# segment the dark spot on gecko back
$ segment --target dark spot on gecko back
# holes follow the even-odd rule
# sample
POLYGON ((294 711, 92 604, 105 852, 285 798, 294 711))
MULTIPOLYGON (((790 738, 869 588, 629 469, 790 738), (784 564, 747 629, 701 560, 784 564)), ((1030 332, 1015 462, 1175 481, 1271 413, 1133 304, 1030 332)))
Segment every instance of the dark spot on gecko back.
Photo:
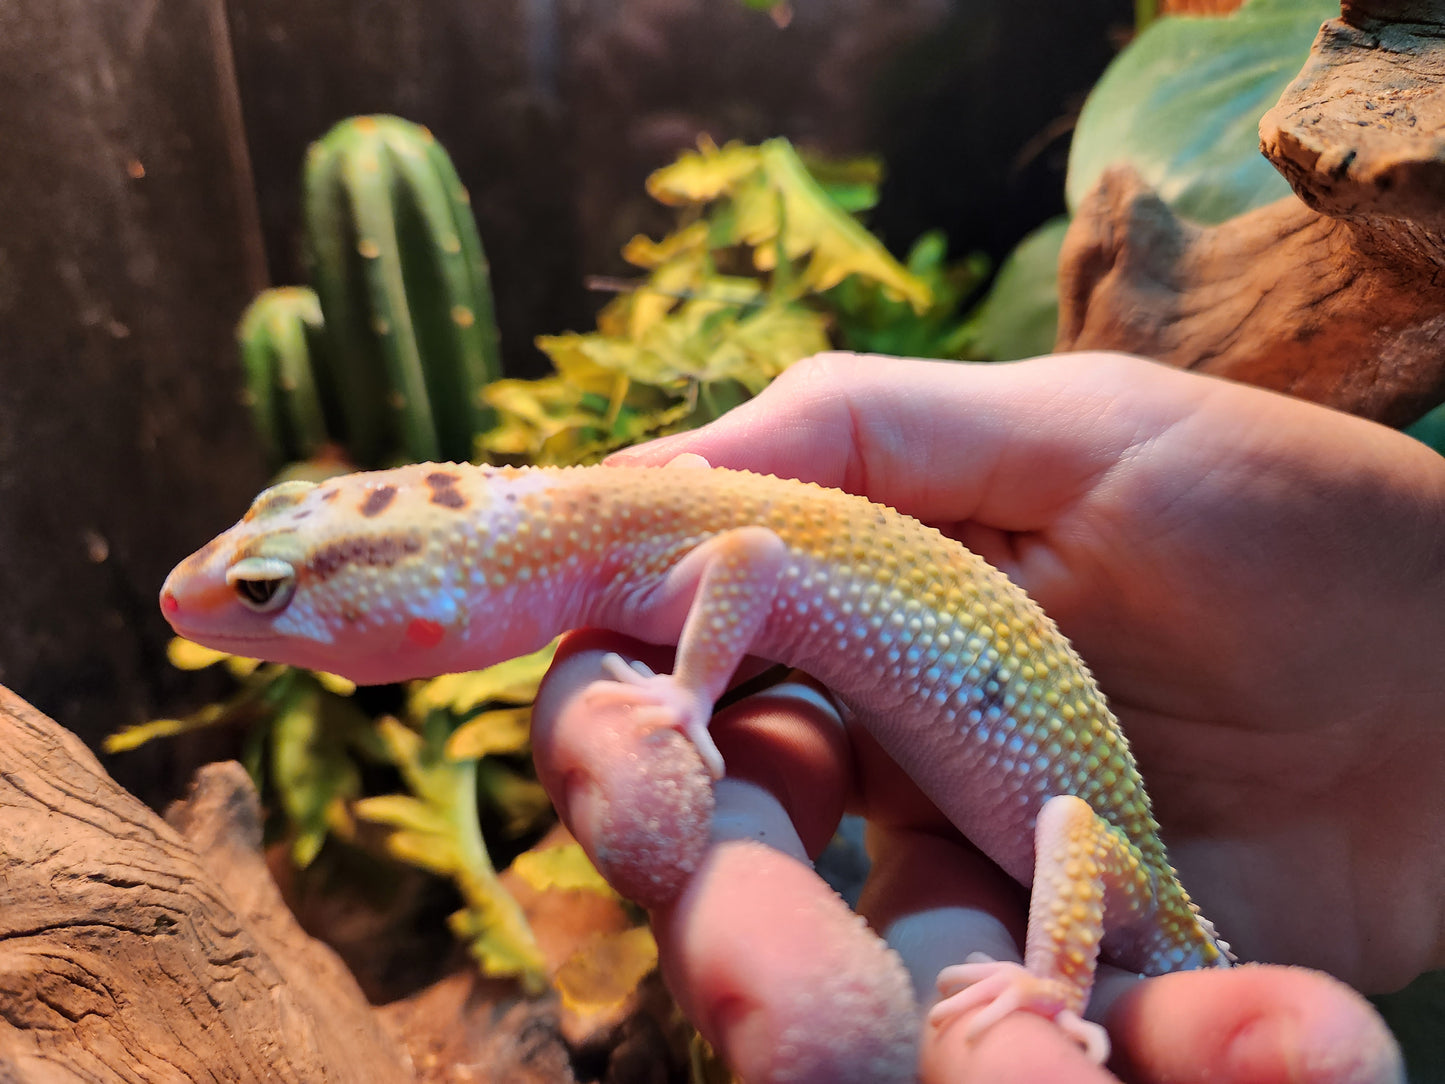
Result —
POLYGON ((455 509, 465 508, 468 503, 466 497, 455 487, 461 478, 456 474, 443 471, 433 471, 424 478, 431 491, 430 503, 440 506, 455 509))
POLYGON ((1002 709, 1007 690, 1005 682, 1000 679, 1000 665, 997 661, 985 676, 970 690, 969 701, 970 706, 984 712, 994 708, 1002 709))
POLYGON ((370 518, 378 515, 387 509, 394 499, 397 491, 395 485, 385 485, 372 490, 358 510, 362 516, 370 518))

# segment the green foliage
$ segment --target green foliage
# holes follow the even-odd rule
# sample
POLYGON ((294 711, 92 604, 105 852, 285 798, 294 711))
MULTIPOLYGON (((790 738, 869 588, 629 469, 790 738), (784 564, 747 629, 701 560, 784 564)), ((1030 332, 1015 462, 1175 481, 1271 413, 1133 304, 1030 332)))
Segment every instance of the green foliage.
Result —
POLYGON ((1445 454, 1445 403, 1429 411, 1422 417, 1405 428, 1404 432, 1423 442, 1442 454, 1445 454))
POLYGON ((842 349, 890 355, 938 358, 961 358, 969 355, 971 333, 959 314, 962 304, 975 293, 988 274, 987 259, 975 254, 956 264, 947 263, 947 240, 940 231, 931 231, 920 236, 904 261, 907 271, 929 287, 930 303, 920 312, 903 300, 891 296, 877 281, 853 275, 825 293, 824 299, 834 312, 834 339, 842 349))
POLYGON ((636 237, 624 249, 625 258, 648 274, 602 310, 596 332, 542 337, 537 342, 553 361, 557 374, 534 381, 500 381, 485 393, 502 420, 482 441, 490 456, 552 464, 588 462, 626 444, 703 424, 760 391, 790 363, 834 345, 829 331, 846 323, 857 341, 885 339, 944 342, 958 294, 977 278, 977 270, 944 269, 940 244, 931 240, 917 250, 917 268, 903 267, 852 215, 876 201, 877 169, 870 163, 806 163, 785 140, 771 140, 759 146, 702 144, 648 178, 648 191, 661 202, 679 208, 679 227, 660 241, 636 237))
POLYGON ((1400 1043, 1406 1059, 1407 1077, 1414 1084, 1445 1084, 1445 1007, 1445 970, 1434 970, 1423 974, 1404 989, 1395 993, 1371 998, 1400 1043))
POLYGON ((214 726, 235 726, 250 730, 252 736, 247 767, 261 792, 272 796, 284 814, 285 832, 294 862, 302 868, 312 861, 330 832, 350 837, 352 826, 347 804, 360 792, 360 777, 356 756, 377 758, 381 750, 368 718, 348 699, 355 686, 343 679, 227 655, 176 639, 168 650, 172 663, 183 669, 199 669, 222 662, 238 680, 239 688, 227 701, 206 705, 184 718, 156 720, 124 729, 108 737, 103 744, 109 754, 130 750, 150 740, 214 726), (269 752, 269 778, 263 766, 269 752))
MULTIPOLYGON (((1075 208, 1109 166, 1131 164, 1177 213, 1204 223, 1219 222, 1289 194, 1289 187, 1258 150, 1258 122, 1302 66, 1321 21, 1338 14, 1338 5, 1327 0, 1249 0, 1229 16, 1155 16, 1153 3, 1136 3, 1137 36, 1108 67, 1084 105, 1071 147, 1066 192, 1070 209, 1075 208)), ((964 334, 967 356, 999 360, 1033 355, 1050 349, 1056 335, 1057 253, 1067 221, 1054 219, 1025 238, 1005 262, 986 299, 969 317, 972 336, 964 334)))
POLYGON ((1058 317, 1057 264, 1068 220, 1062 216, 1050 220, 1023 239, 1003 263, 988 296, 976 307, 955 337, 966 356, 983 360, 1014 360, 1048 353, 1054 346, 1058 317))
POLYGON ((343 699, 328 695, 319 682, 292 679, 297 687, 294 693, 279 703, 269 728, 271 768, 277 798, 292 829, 291 858, 300 869, 311 864, 331 831, 348 838, 353 832, 348 804, 361 793, 360 771, 351 751, 351 744, 369 738, 369 720, 343 699))
MULTIPOLYGON (((496 758, 526 751, 531 702, 556 645, 486 670, 411 683, 403 700, 408 723, 386 714, 374 719, 354 703, 354 685, 344 679, 231 656, 176 638, 168 650, 172 663, 185 670, 224 664, 240 682, 236 695, 184 718, 157 720, 111 734, 104 746, 109 753, 128 750, 153 739, 211 726, 236 725, 252 733, 248 766, 260 792, 277 815, 293 861, 301 868, 312 862, 330 835, 357 842, 356 819, 389 826, 383 847, 389 856, 453 880, 465 904, 450 922, 488 975, 515 975, 528 989, 539 990, 546 977, 541 956, 518 906, 499 881, 481 833, 481 811, 501 821, 511 838, 536 831, 551 809, 541 785, 496 758), (394 767, 406 792, 363 796, 365 765, 394 767)), ((581 877, 573 862, 570 877, 581 877)))
POLYGON ((454 724, 445 712, 433 711, 414 729, 389 716, 381 719, 377 725, 391 762, 398 768, 410 793, 363 798, 352 806, 357 817, 392 827, 385 846, 394 857, 453 880, 463 896, 465 907, 451 916, 450 925, 488 976, 517 976, 530 991, 538 992, 546 985, 546 964, 517 901, 499 882, 477 819, 477 760, 449 758, 446 749, 454 724))
POLYGON ((1249 0, 1235 12, 1223 17, 1168 16, 1152 22, 1111 64, 1085 103, 1071 148, 1067 186, 1069 205, 1075 207, 1109 165, 1130 163, 1177 213, 1202 222, 1218 222, 1289 194, 1289 186, 1258 150, 1258 122, 1301 68, 1321 22, 1340 13, 1333 0, 1249 0))

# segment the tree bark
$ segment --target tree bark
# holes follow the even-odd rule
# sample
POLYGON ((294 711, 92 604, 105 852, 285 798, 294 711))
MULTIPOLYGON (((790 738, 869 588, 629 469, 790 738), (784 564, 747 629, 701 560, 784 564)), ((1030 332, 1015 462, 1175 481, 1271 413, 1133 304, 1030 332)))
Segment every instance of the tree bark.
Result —
POLYGON ((1207 229, 1181 220, 1127 167, 1108 171, 1081 205, 1061 250, 1059 349, 1120 349, 1306 398, 1392 425, 1405 425, 1445 399, 1445 145, 1437 136, 1445 120, 1445 3, 1440 0, 1375 0, 1370 5, 1346 4, 1343 17, 1324 24, 1303 71, 1261 122, 1261 148, 1293 186, 1297 195, 1207 229))
POLYGON ((255 792, 239 764, 215 764, 201 771, 188 799, 173 806, 165 823, 114 783, 78 739, 0 687, 0 876, 6 905, 0 909, 0 1080, 29 1082, 194 1080, 391 1083, 415 1078, 405 1056, 384 1033, 353 979, 330 950, 301 932, 282 902, 260 855, 260 821, 255 792))

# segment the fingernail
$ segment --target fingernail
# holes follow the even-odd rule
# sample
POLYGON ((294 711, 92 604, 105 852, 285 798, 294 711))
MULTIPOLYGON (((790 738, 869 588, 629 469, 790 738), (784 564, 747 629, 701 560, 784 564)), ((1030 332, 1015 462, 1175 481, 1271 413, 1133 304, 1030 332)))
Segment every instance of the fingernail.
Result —
POLYGON ((673 446, 680 443, 691 434, 684 432, 656 438, 645 443, 616 451, 605 457, 602 462, 606 465, 624 465, 636 463, 654 464, 663 460, 668 449, 673 446))

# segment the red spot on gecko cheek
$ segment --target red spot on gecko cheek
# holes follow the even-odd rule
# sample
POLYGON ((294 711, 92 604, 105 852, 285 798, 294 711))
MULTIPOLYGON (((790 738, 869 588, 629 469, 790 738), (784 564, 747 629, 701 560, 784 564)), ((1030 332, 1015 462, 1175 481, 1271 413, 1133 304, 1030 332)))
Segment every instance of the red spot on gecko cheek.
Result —
POLYGON ((175 615, 180 609, 180 603, 172 593, 167 592, 162 595, 160 604, 163 612, 168 615, 175 615))
POLYGON ((445 630, 441 624, 433 620, 417 618, 411 621, 407 626, 405 634, 407 640, 413 645, 420 648, 434 648, 443 640, 445 630))

